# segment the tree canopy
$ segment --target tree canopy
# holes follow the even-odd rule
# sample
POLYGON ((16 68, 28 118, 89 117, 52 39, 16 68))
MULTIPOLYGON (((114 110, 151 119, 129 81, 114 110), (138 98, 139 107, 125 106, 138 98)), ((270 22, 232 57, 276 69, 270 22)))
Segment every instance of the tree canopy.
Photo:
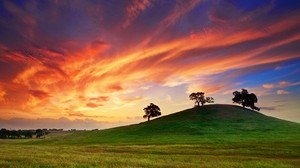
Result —
POLYGON ((211 97, 205 97, 204 94, 206 93, 202 92, 198 92, 194 93, 191 93, 189 96, 190 100, 194 100, 195 102, 195 106, 200 106, 200 103, 202 107, 205 103, 213 103, 214 101, 215 100, 211 97))
POLYGON ((161 113, 160 108, 156 105, 152 103, 149 104, 151 105, 149 105, 143 109, 145 113, 145 116, 144 114, 143 118, 147 118, 149 122, 150 118, 156 117, 161 115, 161 113))
POLYGON ((29 130, 8 130, 4 128, 3 127, 0 131, 0 139, 8 139, 25 138, 32 138, 35 134, 37 139, 41 137, 44 136, 49 133, 49 131, 45 129, 29 130))
POLYGON ((250 95, 246 89, 242 89, 242 91, 241 92, 237 91, 233 92, 234 98, 232 99, 234 103, 242 104, 243 107, 249 107, 253 110, 255 110, 259 111, 261 109, 257 107, 253 104, 258 102, 257 96, 253 93, 250 93, 250 95))

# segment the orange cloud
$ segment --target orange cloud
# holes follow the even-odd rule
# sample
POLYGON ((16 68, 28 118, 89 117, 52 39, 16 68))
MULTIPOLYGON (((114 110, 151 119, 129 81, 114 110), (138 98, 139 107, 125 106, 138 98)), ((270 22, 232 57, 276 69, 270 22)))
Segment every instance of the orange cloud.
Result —
POLYGON ((111 85, 110 85, 106 88, 110 91, 118 91, 123 90, 122 86, 119 84, 113 84, 111 85))
POLYGON ((263 84, 262 87, 267 89, 271 89, 274 88, 274 84, 263 84))
POLYGON ((29 93, 33 96, 40 99, 45 99, 50 97, 48 93, 40 90, 29 90, 29 93))
POLYGON ((90 101, 94 101, 99 102, 108 101, 109 99, 109 97, 107 96, 101 96, 97 97, 94 97, 89 99, 90 101))
POLYGON ((91 103, 87 103, 86 106, 92 108, 96 108, 100 106, 104 106, 101 104, 91 103))
POLYGON ((276 94, 277 93, 279 95, 284 95, 289 94, 289 92, 284 90, 277 90, 276 94))
POLYGON ((0 90, 0 102, 3 101, 5 101, 5 98, 4 97, 6 93, 4 92, 6 91, 1 90, 1 87, 0 90))

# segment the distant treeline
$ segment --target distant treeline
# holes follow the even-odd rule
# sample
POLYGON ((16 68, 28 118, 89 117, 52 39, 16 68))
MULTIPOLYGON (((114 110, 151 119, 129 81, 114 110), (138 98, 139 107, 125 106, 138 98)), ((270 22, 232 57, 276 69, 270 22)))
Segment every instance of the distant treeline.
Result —
MULTIPOLYGON (((32 138, 34 137, 39 138, 43 137, 48 134, 49 134, 51 130, 45 129, 27 130, 8 130, 4 128, 3 127, 0 131, 0 138, 3 139, 17 139, 28 138, 32 138)), ((55 131, 60 131, 56 129, 55 129, 55 131)))

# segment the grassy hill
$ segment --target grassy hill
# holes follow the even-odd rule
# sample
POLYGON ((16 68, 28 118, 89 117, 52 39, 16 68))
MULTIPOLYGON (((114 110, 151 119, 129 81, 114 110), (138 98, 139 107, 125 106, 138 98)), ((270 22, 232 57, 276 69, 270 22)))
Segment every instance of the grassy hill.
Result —
POLYGON ((138 124, 97 131, 84 132, 72 134, 63 137, 50 139, 38 143, 75 144, 83 144, 112 143, 151 144, 164 144, 168 143, 172 144, 209 142, 210 143, 214 143, 219 141, 226 142, 235 142, 247 140, 260 141, 286 141, 287 139, 296 140, 300 138, 300 124, 286 121, 267 116, 257 112, 237 106, 229 105, 209 105, 201 107, 193 108, 182 111, 138 124))
POLYGON ((169 115, 158 118, 148 122, 104 130, 96 131, 73 132, 49 135, 44 139, 32 139, 0 140, 0 167, 12 167, 16 168, 33 167, 98 167, 111 168, 115 167, 122 168, 146 167, 191 168, 195 167, 212 168, 249 168, 295 168, 300 166, 300 124, 286 121, 266 116, 256 112, 236 106, 226 105, 207 105, 207 106, 189 109, 169 115))

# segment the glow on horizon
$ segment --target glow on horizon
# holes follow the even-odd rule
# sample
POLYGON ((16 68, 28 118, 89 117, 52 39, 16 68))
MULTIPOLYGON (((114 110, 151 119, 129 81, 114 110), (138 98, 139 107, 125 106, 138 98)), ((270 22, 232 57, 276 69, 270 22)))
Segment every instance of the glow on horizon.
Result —
POLYGON ((25 126, 17 123, 16 118, 21 123, 29 123, 28 127, 42 127, 45 120, 50 121, 43 126, 59 126, 67 128, 101 128, 142 121, 143 108, 152 102, 160 106, 164 115, 192 107, 193 103, 188 98, 188 94, 195 91, 203 91, 206 95, 214 97, 217 103, 232 103, 232 91, 247 88, 258 95, 259 102, 257 106, 262 108, 262 113, 288 120, 300 122, 299 106, 300 80, 299 72, 300 62, 300 22, 300 6, 298 1, 283 2, 283 0, 267 1, 253 1, 219 2, 191 0, 187 1, 161 1, 144 0, 140 1, 125 1, 114 3, 110 1, 76 1, 72 2, 62 1, 0 1, 0 54, 0 127, 18 127, 25 126))

